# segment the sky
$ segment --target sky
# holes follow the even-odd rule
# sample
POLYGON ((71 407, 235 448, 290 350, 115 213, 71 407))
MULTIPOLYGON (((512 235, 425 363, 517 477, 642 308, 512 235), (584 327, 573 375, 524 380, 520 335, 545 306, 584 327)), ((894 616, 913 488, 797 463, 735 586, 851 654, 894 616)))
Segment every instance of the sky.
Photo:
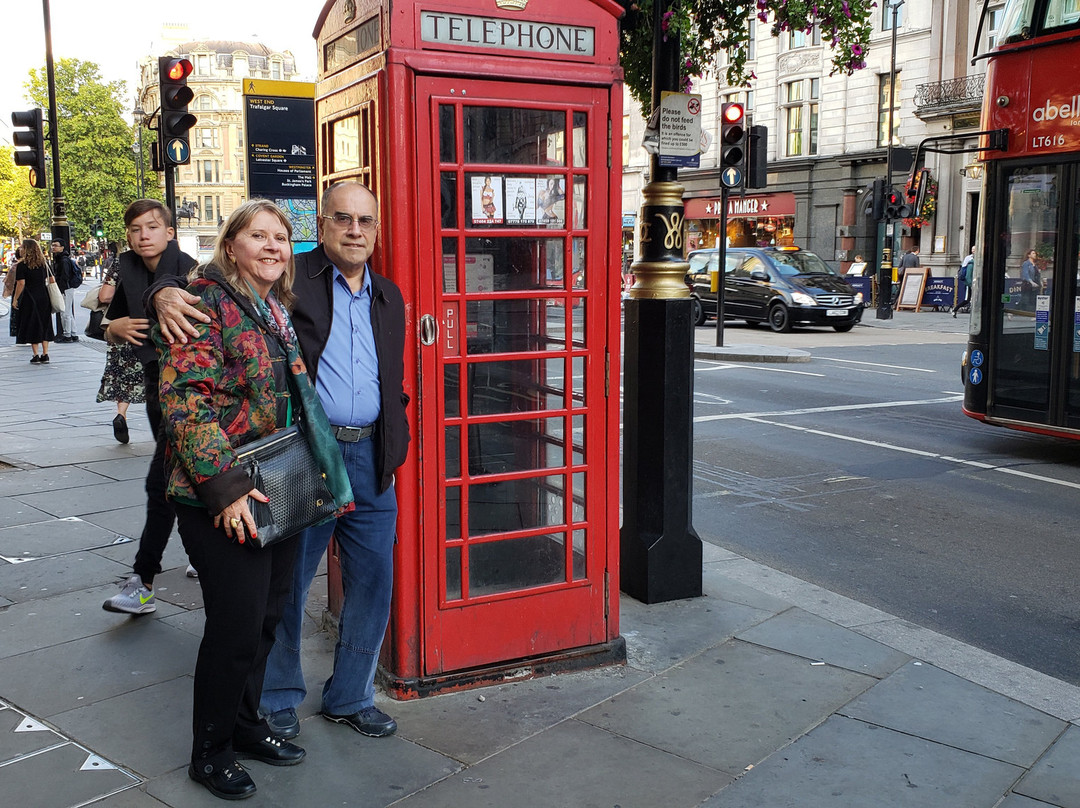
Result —
MULTIPOLYGON (((165 48, 159 45, 162 23, 188 24, 191 39, 232 39, 263 44, 273 50, 293 52, 299 77, 315 80, 316 46, 311 34, 323 4, 322 0, 302 0, 288 4, 260 4, 230 0, 185 0, 175 3, 137 3, 132 0, 50 0, 53 59, 74 58, 98 63, 104 79, 127 81, 127 98, 133 100, 139 61, 147 55, 163 55, 165 48)), ((0 142, 10 143, 12 111, 27 109, 31 106, 25 99, 24 86, 31 68, 45 66, 44 16, 40 3, 10 3, 4 15, 7 26, 0 54, 0 142)))

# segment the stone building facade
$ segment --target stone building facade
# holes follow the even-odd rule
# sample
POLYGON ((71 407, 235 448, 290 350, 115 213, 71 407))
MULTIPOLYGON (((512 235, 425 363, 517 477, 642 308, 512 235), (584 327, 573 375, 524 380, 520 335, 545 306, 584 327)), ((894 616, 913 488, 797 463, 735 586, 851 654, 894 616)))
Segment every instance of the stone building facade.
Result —
MULTIPOLYGON (((733 197, 727 234, 730 244, 793 244, 814 251, 842 269, 859 253, 874 267, 885 243, 885 230, 864 213, 872 180, 885 175, 892 33, 891 7, 884 1, 874 9, 874 32, 866 68, 851 76, 831 75, 831 52, 816 34, 788 34, 774 39, 767 25, 754 21, 749 68, 755 75, 748 88, 730 87, 713 75, 695 83, 693 91, 702 95, 702 121, 714 139, 699 168, 680 170, 680 181, 686 188, 687 247, 713 247, 719 235, 718 112, 723 101, 743 101, 751 123, 768 126, 768 188, 733 197)), ((909 174, 903 159, 925 138, 978 132, 985 67, 981 60, 972 65, 972 56, 992 46, 1001 6, 993 3, 978 44, 975 39, 981 5, 930 0, 907 0, 900 8, 896 36, 896 104, 893 108, 894 186, 902 190, 909 174)), ((897 246, 919 245, 923 264, 931 267, 933 275, 953 273, 972 243, 979 210, 978 170, 973 152, 948 155, 931 153, 919 161, 929 169, 937 188, 934 214, 920 227, 897 225, 897 246)), ((624 245, 629 252, 647 166, 647 155, 640 147, 644 126, 638 105, 627 95, 624 149, 624 245)), ((975 146, 974 134, 951 145, 975 146)))

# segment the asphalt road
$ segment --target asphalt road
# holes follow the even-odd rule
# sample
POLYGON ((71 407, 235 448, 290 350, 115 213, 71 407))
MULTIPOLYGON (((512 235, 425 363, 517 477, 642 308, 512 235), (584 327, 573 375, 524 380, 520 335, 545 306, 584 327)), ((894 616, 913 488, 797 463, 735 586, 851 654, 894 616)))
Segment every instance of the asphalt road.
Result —
POLYGON ((963 335, 905 334, 861 327, 846 336, 822 329, 783 335, 729 326, 726 343, 782 339, 790 347, 811 349, 813 360, 806 364, 754 365, 701 361, 695 363, 694 523, 702 539, 1074 684, 1080 684, 1080 549, 1080 444, 983 426, 961 414, 959 366, 963 335))

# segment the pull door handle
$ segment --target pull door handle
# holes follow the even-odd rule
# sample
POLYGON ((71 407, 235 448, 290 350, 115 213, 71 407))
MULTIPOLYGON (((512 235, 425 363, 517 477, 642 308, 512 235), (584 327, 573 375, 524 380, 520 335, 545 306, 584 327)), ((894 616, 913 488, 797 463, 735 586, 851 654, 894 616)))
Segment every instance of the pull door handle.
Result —
POLYGON ((430 346, 434 344, 437 337, 438 329, 437 323, 434 317, 429 314, 425 314, 420 319, 420 340, 422 345, 426 346, 430 346))

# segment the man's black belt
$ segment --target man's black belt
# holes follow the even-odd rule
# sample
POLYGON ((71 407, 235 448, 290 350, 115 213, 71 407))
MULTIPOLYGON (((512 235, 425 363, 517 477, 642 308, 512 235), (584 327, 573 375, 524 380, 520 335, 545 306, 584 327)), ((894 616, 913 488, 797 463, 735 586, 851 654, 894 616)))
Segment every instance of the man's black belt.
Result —
POLYGON ((331 425, 331 430, 339 441, 355 443, 372 435, 374 431, 374 424, 361 427, 352 427, 331 425))

